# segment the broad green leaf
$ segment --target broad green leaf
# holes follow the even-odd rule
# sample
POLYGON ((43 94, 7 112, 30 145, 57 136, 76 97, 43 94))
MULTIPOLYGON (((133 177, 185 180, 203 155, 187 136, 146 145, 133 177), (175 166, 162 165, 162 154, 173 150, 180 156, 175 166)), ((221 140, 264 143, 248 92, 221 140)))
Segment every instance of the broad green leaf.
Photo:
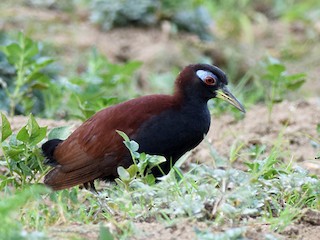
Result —
POLYGON ((12 133, 11 127, 9 122, 6 116, 2 113, 1 114, 2 123, 1 128, 1 142, 4 142, 12 133))
POLYGON ((114 238, 109 229, 109 228, 106 227, 102 225, 100 227, 99 240, 114 240, 114 238))
POLYGON ((269 73, 270 74, 274 75, 281 76, 283 72, 285 72, 286 69, 284 65, 280 64, 271 64, 273 65, 268 65, 267 69, 269 73))
POLYGON ((38 59, 37 58, 35 66, 38 70, 43 68, 54 62, 54 59, 46 57, 42 57, 38 59))
POLYGON ((18 56, 20 55, 22 50, 18 44, 17 43, 13 43, 9 45, 6 48, 5 52, 7 55, 14 56, 18 56))
POLYGON ((138 151, 139 147, 139 144, 136 142, 132 140, 130 140, 129 144, 130 148, 129 149, 134 152, 138 151))
POLYGON ((117 168, 117 171, 119 176, 121 180, 128 181, 130 180, 130 175, 128 171, 124 168, 121 166, 117 168))
POLYGON ((36 81, 34 82, 30 85, 31 90, 32 89, 36 89, 43 90, 48 88, 49 86, 48 84, 41 82, 36 81))
POLYGON ((263 79, 265 79, 272 82, 277 82, 281 79, 280 78, 278 75, 274 75, 270 73, 268 74, 263 75, 263 79))
POLYGON ((46 136, 47 131, 47 127, 41 127, 41 129, 40 127, 36 133, 31 135, 30 137, 30 141, 29 144, 34 145, 35 145, 42 141, 46 136))
POLYGON ((29 74, 28 74, 24 82, 27 83, 29 83, 33 81, 37 80, 41 78, 42 75, 43 77, 43 73, 42 73, 38 71, 33 71, 29 74))
POLYGON ((144 161, 139 160, 138 165, 137 163, 140 172, 143 173, 148 165, 148 163, 147 159, 144 161))
POLYGON ((30 73, 28 74, 27 79, 29 79, 25 82, 44 79, 47 80, 47 78, 43 78, 44 74, 40 72, 42 69, 54 61, 53 59, 47 58, 43 58, 37 63, 33 63, 32 69, 30 73))
POLYGON ((166 162, 166 158, 162 156, 158 156, 155 155, 151 156, 150 157, 149 162, 152 167, 160 164, 164 162, 166 162))
POLYGON ((21 128, 16 137, 17 139, 17 140, 21 141, 25 143, 28 143, 29 141, 29 134, 26 126, 22 127, 24 128, 21 128))
POLYGON ((30 114, 29 117, 27 125, 27 128, 29 132, 30 137, 32 134, 36 134, 39 129, 40 128, 38 124, 34 118, 32 114, 30 114))
POLYGON ((123 66, 123 70, 122 73, 124 74, 129 75, 131 76, 140 66, 141 68, 142 62, 138 61, 131 61, 127 63, 123 66))
POLYGON ((305 82, 305 80, 303 79, 301 80, 299 80, 292 83, 287 84, 287 88, 293 91, 298 90, 305 82))
POLYGON ((151 174, 148 174, 145 178, 145 182, 146 180, 147 184, 151 185, 155 183, 156 178, 151 174))
POLYGON ((137 159, 139 158, 140 154, 137 152, 132 152, 134 158, 137 159))
POLYGON ((139 161, 148 161, 147 158, 151 155, 147 155, 146 153, 141 153, 139 157, 139 161))
POLYGON ((297 73, 299 74, 294 74, 287 76, 286 75, 286 80, 289 82, 293 82, 299 80, 304 80, 302 79, 306 78, 306 74, 304 73, 297 73))
POLYGON ((58 127, 54 128, 49 132, 48 137, 49 141, 51 139, 60 139, 65 140, 71 133, 71 126, 61 126, 63 127, 58 127))
POLYGON ((32 175, 32 171, 29 166, 27 166, 24 162, 20 162, 19 164, 19 168, 23 171, 23 175, 28 176, 32 175))
POLYGON ((4 51, 8 59, 9 63, 15 66, 17 66, 21 52, 22 51, 20 47, 17 43, 13 43, 9 45, 5 48, 5 51, 4 51))
POLYGON ((35 55, 39 53, 38 44, 34 42, 30 39, 26 37, 24 37, 24 56, 26 59, 30 59, 34 57, 35 55))
POLYGON ((46 135, 47 129, 47 127, 40 127, 35 119, 31 113, 28 121, 28 125, 27 123, 30 138, 29 140, 29 144, 34 145, 35 145, 44 139, 46 135))
POLYGON ((27 125, 22 128, 18 133, 17 135, 17 139, 27 144, 34 145, 35 145, 44 139, 46 135, 47 129, 47 127, 39 127, 39 126, 32 114, 31 113, 27 124, 27 125))
POLYGON ((133 178, 137 174, 139 170, 137 166, 133 164, 127 169, 127 170, 131 178, 133 178))
POLYGON ((13 159, 17 157, 17 156, 25 151, 25 147, 23 145, 19 145, 17 146, 12 146, 4 148, 4 150, 9 157, 13 159))

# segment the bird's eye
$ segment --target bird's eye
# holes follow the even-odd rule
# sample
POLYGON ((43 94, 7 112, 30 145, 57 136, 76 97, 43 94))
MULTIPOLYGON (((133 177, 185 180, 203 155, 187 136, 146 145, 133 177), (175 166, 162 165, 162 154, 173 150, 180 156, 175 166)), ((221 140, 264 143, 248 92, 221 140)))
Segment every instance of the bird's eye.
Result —
POLYGON ((196 73, 199 78, 208 86, 213 86, 217 83, 217 79, 218 79, 216 75, 215 75, 211 72, 203 70, 198 70, 196 73))
POLYGON ((211 76, 207 76, 204 80, 205 84, 206 84, 210 86, 212 86, 216 84, 216 79, 211 76))

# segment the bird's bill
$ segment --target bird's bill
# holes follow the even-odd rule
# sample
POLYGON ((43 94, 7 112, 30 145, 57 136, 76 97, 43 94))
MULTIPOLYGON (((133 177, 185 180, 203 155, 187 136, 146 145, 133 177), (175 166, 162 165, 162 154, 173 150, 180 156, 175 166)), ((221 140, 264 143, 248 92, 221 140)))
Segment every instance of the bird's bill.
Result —
POLYGON ((228 89, 227 87, 223 87, 223 88, 217 90, 216 93, 217 94, 216 97, 228 102, 229 103, 234 106, 239 110, 245 113, 245 110, 243 106, 237 99, 228 89))

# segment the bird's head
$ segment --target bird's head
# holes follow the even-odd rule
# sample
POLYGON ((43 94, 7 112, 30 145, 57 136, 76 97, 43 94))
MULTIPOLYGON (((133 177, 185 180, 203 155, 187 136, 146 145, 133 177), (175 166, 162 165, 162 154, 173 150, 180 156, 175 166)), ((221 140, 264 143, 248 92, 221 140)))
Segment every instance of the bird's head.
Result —
POLYGON ((184 95, 188 98, 196 98, 207 101, 212 98, 219 98, 224 100, 231 104, 241 111, 245 113, 245 109, 235 96, 231 93, 227 87, 228 83, 228 80, 225 73, 220 69, 218 67, 207 64, 196 64, 185 67, 179 75, 176 81, 176 91, 184 95))

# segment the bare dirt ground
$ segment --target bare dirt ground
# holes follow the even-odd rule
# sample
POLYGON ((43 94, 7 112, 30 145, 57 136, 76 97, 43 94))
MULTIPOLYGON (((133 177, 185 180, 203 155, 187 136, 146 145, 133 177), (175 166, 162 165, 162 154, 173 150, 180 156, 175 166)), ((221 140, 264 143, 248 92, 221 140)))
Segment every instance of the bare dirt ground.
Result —
MULTIPOLYGON (((167 239, 174 240, 178 240, 182 239, 191 240, 198 239, 195 233, 195 229, 205 231, 209 231, 216 234, 216 236, 228 230, 228 226, 220 226, 216 228, 207 226, 207 224, 200 222, 193 222, 189 220, 182 220, 178 223, 169 225, 154 222, 150 223, 145 222, 139 223, 134 223, 132 227, 135 229, 135 237, 131 237, 130 239, 141 240, 146 240, 150 239, 159 240, 167 239)), ((255 240, 268 239, 267 236, 271 239, 270 234, 277 239, 288 239, 311 240, 318 240, 319 238, 320 226, 301 221, 301 222, 287 227, 282 234, 275 233, 271 233, 267 224, 258 224, 253 221, 244 227, 245 231, 244 238, 255 240)), ((56 240, 82 236, 80 237, 83 239, 98 239, 99 225, 91 225, 84 227, 79 224, 73 224, 68 226, 58 226, 49 230, 51 238, 56 240)), ((106 225, 111 229, 114 227, 106 222, 106 225)))
MULTIPOLYGON (((107 55, 110 60, 119 62, 137 58, 145 63, 141 72, 142 76, 147 76, 152 72, 159 72, 164 71, 172 66, 182 66, 200 59, 201 51, 209 49, 216 63, 221 56, 216 42, 211 46, 203 45, 193 36, 185 34, 173 37, 164 24, 161 30, 151 29, 134 29, 130 28, 113 30, 107 33, 102 33, 94 26, 87 22, 87 13, 79 13, 75 22, 73 17, 64 13, 44 9, 40 10, 22 6, 7 7, 0 20, 0 29, 4 30, 17 31, 22 29, 27 33, 31 33, 34 39, 48 42, 61 49, 61 61, 67 63, 80 62, 79 66, 85 62, 79 57, 83 51, 94 46, 107 55)), ((317 124, 320 123, 320 99, 316 96, 320 92, 319 69, 319 46, 314 46, 302 61, 289 64, 290 70, 295 71, 306 71, 308 80, 302 91, 313 98, 304 100, 300 98, 292 102, 286 101, 275 106, 271 121, 268 120, 268 112, 265 106, 258 105, 249 109, 244 119, 237 121, 230 115, 225 115, 212 119, 212 125, 207 139, 221 156, 228 158, 231 145, 235 143, 243 145, 238 157, 240 162, 248 157, 247 149, 255 145, 266 145, 266 152, 269 152, 277 139, 282 138, 283 160, 299 165, 318 175, 320 174, 320 160, 314 159, 320 151, 319 136, 316 131, 317 124)), ((204 223, 185 219, 169 226, 159 222, 135 222, 133 228, 137 230, 135 239, 195 239, 195 229, 208 230, 218 233, 227 230, 226 226, 220 226, 215 229, 211 229, 204 223)), ((277 54, 278 48, 285 45, 287 37, 300 37, 303 32, 295 33, 296 29, 291 29, 276 22, 256 30, 254 37, 258 39, 253 46, 245 46, 239 54, 246 54, 248 59, 253 58, 245 63, 251 64, 267 51, 277 54)), ((320 238, 320 217, 318 212, 306 212, 302 220, 288 227, 281 235, 276 233, 272 234, 280 239, 306 239, 315 240, 320 238)), ((97 239, 100 226, 92 224, 85 226, 81 223, 68 224, 53 227, 49 229, 49 235, 54 239, 63 239, 75 237, 85 239, 97 239)), ((265 234, 271 232, 268 225, 259 224, 252 220, 247 223, 246 238, 251 239, 265 239, 265 234)), ((204 162, 208 164, 212 162, 207 143, 203 143, 192 152, 190 161, 204 162)), ((74 127, 79 126, 80 122, 70 122, 38 119, 40 125, 52 127, 70 125, 74 127)), ((18 129, 26 123, 26 117, 17 116, 11 120, 14 130, 18 129)), ((239 163, 237 167, 244 167, 239 163)))
MULTIPOLYGON (((315 159, 320 150, 319 136, 316 129, 320 121, 320 98, 315 98, 308 100, 301 100, 293 102, 285 101, 275 106, 272 114, 271 120, 268 119, 268 109, 261 105, 255 106, 247 112, 243 120, 239 121, 235 121, 233 117, 229 115, 224 115, 216 119, 212 119, 212 125, 208 135, 208 139, 212 144, 218 153, 227 158, 230 152, 230 148, 233 144, 242 145, 242 149, 239 153, 239 158, 250 159, 247 149, 256 145, 265 145, 267 153, 273 148, 277 141, 281 141, 280 150, 284 153, 281 160, 290 161, 309 170, 313 173, 320 175, 320 161, 315 159)), ((199 147, 194 150, 193 161, 201 161, 201 159, 210 159, 210 155, 206 147, 207 143, 203 142, 199 147)))

